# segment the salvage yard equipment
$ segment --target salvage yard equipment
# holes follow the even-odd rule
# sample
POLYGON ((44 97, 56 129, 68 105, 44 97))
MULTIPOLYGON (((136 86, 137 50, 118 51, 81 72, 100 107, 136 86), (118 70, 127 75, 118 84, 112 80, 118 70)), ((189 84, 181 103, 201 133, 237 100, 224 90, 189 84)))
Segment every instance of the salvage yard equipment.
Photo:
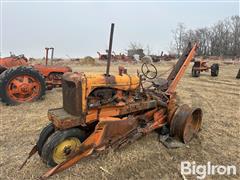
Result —
MULTIPOLYGON (((111 59, 113 61, 118 61, 129 62, 129 63, 134 61, 134 58, 132 58, 124 54, 120 53, 121 54, 117 54, 114 52, 112 52, 111 59)), ((99 57, 98 59, 100 60, 107 61, 108 59, 108 54, 102 54, 99 52, 96 53, 100 56, 99 57)), ((106 50, 106 53, 108 53, 108 50, 106 50)))
MULTIPOLYGON (((43 175, 41 178, 46 178, 66 169, 73 165, 83 158, 88 156, 95 152, 101 152, 110 148, 117 149, 136 140, 145 135, 155 130, 159 130, 165 137, 165 143, 171 146, 171 142, 178 140, 184 143, 188 143, 197 134, 200 129, 202 120, 202 110, 199 108, 192 109, 187 105, 178 106, 176 102, 176 88, 186 69, 196 53, 197 45, 192 46, 190 42, 166 80, 159 78, 152 81, 148 79, 141 74, 137 75, 131 75, 127 74, 127 70, 121 67, 118 75, 112 75, 109 73, 110 67, 114 24, 112 24, 111 29, 106 73, 101 75, 87 75, 83 73, 67 73, 63 75, 63 108, 49 109, 48 116, 51 123, 43 129, 36 144, 31 151, 28 158, 21 167, 22 168, 27 161, 34 153, 38 152, 44 163, 50 166, 55 166, 43 175)), ((158 71, 154 68, 153 72, 143 73, 156 75, 158 71)))
POLYGON ((198 77, 200 76, 200 72, 207 71, 205 72, 209 71, 210 68, 211 71, 211 76, 218 76, 219 72, 219 64, 215 63, 210 66, 210 67, 208 66, 206 61, 200 60, 198 61, 194 61, 194 64, 192 68, 192 77, 198 77))
POLYGON ((60 87, 61 83, 62 75, 66 72, 72 72, 71 68, 67 67, 48 65, 48 53, 49 49, 52 50, 51 59, 53 59, 53 48, 46 48, 46 65, 38 64, 32 65, 29 63, 27 58, 22 55, 18 56, 12 55, 10 57, 0 58, 0 97, 3 102, 9 105, 16 105, 25 102, 31 102, 40 99, 45 93, 46 88, 49 90, 55 87, 60 87))

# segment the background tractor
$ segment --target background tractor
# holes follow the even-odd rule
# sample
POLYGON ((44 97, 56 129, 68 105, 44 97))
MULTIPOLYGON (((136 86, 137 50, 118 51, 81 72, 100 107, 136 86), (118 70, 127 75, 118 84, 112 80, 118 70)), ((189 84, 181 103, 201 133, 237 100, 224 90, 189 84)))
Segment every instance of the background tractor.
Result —
POLYGON ((48 53, 50 49, 52 53, 51 56, 52 61, 53 57, 54 48, 46 48, 46 61, 45 65, 39 64, 32 65, 29 63, 27 58, 22 55, 16 56, 11 53, 10 57, 0 58, 0 97, 3 102, 9 105, 14 105, 25 102, 31 102, 40 99, 45 93, 45 89, 51 89, 55 87, 60 87, 61 83, 62 75, 67 72, 72 72, 71 68, 67 67, 48 65, 48 53))
POLYGON ((219 72, 219 64, 215 63, 213 64, 209 67, 206 61, 201 60, 197 60, 197 62, 195 59, 194 64, 192 68, 192 77, 198 77, 200 76, 200 72, 206 71, 207 72, 208 72, 210 68, 211 71, 211 76, 218 76, 219 72))
MULTIPOLYGON (((202 110, 198 108, 191 109, 187 104, 180 106, 176 104, 176 87, 196 52, 197 44, 193 46, 190 43, 172 70, 167 79, 154 76, 158 73, 156 68, 150 68, 147 64, 143 66, 143 72, 137 75, 130 75, 125 68, 120 68, 119 74, 115 75, 110 74, 111 53, 112 47, 114 24, 112 24, 111 28, 107 67, 105 74, 95 74, 87 75, 83 73, 65 73, 63 76, 63 107, 48 110, 48 116, 51 123, 43 129, 36 144, 29 154, 28 160, 36 151, 48 166, 56 166, 40 177, 44 179, 73 165, 81 159, 90 155, 94 152, 101 152, 110 148, 117 149, 134 141, 155 130, 159 130, 162 136, 161 141, 168 147, 177 147, 176 142, 188 143, 193 139, 200 130, 202 118, 202 110), (154 77, 156 77, 155 81, 150 80, 154 77)), ((21 167, 22 168, 27 161, 27 159, 21 167)))

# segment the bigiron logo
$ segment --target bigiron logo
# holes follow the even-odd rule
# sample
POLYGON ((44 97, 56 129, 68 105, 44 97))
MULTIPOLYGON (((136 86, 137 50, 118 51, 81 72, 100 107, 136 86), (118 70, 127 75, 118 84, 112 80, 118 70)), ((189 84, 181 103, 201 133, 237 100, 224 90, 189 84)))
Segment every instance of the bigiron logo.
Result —
POLYGON ((188 161, 182 161, 181 164, 181 174, 184 175, 196 175, 197 180, 198 179, 203 179, 207 177, 205 176, 216 175, 227 175, 231 176, 232 175, 236 175, 237 171, 237 169, 235 165, 212 165, 212 163, 210 161, 206 164, 204 165, 198 164, 197 165, 195 161, 190 162, 188 161))

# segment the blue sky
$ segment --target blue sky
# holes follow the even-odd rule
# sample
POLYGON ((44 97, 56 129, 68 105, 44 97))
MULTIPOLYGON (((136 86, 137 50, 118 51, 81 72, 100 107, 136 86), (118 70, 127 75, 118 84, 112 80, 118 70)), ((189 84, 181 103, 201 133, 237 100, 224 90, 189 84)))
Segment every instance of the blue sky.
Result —
POLYGON ((64 2, 1 2, 1 19, 2 43, 1 52, 2 56, 7 56, 11 50, 16 54, 24 54, 28 57, 44 57, 44 48, 52 46, 55 47, 55 56, 66 58, 66 55, 73 57, 78 57, 90 55, 97 56, 96 51, 104 52, 107 48, 111 21, 115 23, 114 43, 113 48, 115 52, 124 52, 127 48, 130 42, 138 42, 145 46, 149 45, 153 52, 157 53, 163 50, 167 51, 172 40, 172 35, 171 31, 175 28, 178 22, 182 22, 189 28, 196 28, 210 26, 216 23, 217 21, 233 15, 239 15, 239 1, 223 2, 187 2, 124 2, 120 3, 114 2, 102 3, 104 2, 92 3, 74 2, 70 3, 64 2))

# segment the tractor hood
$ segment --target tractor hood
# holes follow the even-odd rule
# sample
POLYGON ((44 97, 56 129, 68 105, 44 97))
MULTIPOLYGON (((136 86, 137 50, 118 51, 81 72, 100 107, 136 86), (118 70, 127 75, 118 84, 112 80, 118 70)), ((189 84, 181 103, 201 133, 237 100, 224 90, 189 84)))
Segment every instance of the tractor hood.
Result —
POLYGON ((76 73, 78 72, 73 73, 69 72, 70 73, 65 73, 63 76, 62 84, 63 98, 63 108, 69 113, 73 115, 77 116, 85 114, 85 113, 87 109, 87 98, 90 93, 97 88, 109 88, 118 89, 126 91, 136 90, 139 86, 139 77, 137 76, 131 76, 126 74, 113 76, 113 75, 108 76, 104 75, 86 75, 83 73, 76 73))

